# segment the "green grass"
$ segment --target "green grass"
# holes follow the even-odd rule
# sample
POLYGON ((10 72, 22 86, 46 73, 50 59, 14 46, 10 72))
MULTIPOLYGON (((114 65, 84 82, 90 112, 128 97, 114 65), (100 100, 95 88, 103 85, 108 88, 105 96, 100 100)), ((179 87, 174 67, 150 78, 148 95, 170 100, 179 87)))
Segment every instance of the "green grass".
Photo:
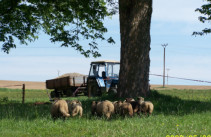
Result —
MULTIPOLYGON (((9 101, 15 102, 19 103, 17 102, 22 102, 22 89, 14 89, 0 88, 0 99, 4 98, 8 98, 9 101)), ((26 90, 25 93, 25 102, 31 102, 40 101, 44 101, 49 100, 48 95, 46 90, 26 90)))
POLYGON ((152 116, 148 117, 142 116, 140 117, 136 115, 132 118, 127 117, 123 118, 115 115, 112 119, 108 120, 104 118, 95 117, 91 116, 90 108, 92 100, 103 100, 107 99, 112 100, 119 100, 110 96, 90 98, 82 96, 77 98, 64 98, 67 99, 78 99, 83 103, 84 114, 82 118, 75 117, 73 118, 69 118, 64 122, 60 120, 53 122, 50 115, 50 104, 40 105, 34 105, 34 102, 39 101, 49 102, 49 98, 44 90, 26 90, 26 103, 21 105, 22 95, 21 90, 4 89, 0 89, 0 136, 13 137, 24 137, 37 136, 42 137, 51 136, 55 137, 84 136, 124 136, 139 136, 148 137, 146 136, 158 137, 170 135, 211 135, 211 90, 166 90, 152 91, 150 97, 145 99, 153 102, 155 108, 152 116))

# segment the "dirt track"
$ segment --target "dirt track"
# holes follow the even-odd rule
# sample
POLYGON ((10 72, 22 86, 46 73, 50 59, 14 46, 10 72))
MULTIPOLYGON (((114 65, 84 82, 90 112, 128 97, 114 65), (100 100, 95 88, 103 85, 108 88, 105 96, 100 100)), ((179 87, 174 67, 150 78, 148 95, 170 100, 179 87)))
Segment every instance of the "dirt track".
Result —
MULTIPOLYGON (((39 82, 23 81, 12 81, 0 80, 0 88, 6 88, 17 89, 21 89, 23 84, 25 84, 25 88, 28 89, 46 89, 45 82, 39 82)), ((161 90, 166 89, 194 89, 211 89, 211 86, 198 86, 182 85, 170 85, 165 87, 167 88, 162 88, 162 85, 151 85, 151 89, 158 89, 156 90, 163 89, 161 90)))

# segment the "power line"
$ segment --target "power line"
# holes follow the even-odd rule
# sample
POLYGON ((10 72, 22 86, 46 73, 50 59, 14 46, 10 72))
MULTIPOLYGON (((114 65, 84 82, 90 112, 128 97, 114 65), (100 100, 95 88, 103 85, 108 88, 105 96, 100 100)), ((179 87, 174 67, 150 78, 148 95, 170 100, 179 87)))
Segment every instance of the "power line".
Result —
MULTIPOLYGON (((169 77, 167 78, 171 78, 178 79, 185 80, 198 82, 211 83, 211 81, 199 80, 187 78, 183 78, 179 77, 168 76, 169 77)), ((150 75, 162 77, 164 77, 163 75, 155 74, 148 74, 150 75)), ((165 76, 166 78, 167 76, 165 76)))
POLYGON ((165 69, 167 70, 167 86, 168 84, 168 73, 170 69, 169 68, 165 69))

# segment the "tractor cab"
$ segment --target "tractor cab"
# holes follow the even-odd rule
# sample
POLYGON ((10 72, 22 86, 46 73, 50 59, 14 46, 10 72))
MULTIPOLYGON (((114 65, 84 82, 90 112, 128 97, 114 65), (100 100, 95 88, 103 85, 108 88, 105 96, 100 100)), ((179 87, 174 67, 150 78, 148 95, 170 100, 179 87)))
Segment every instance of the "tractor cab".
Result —
POLYGON ((88 92, 95 96, 96 95, 100 95, 104 92, 108 92, 110 88, 117 88, 117 87, 119 76, 120 62, 116 61, 94 61, 96 62, 91 62, 90 73, 89 71, 88 82, 88 92))

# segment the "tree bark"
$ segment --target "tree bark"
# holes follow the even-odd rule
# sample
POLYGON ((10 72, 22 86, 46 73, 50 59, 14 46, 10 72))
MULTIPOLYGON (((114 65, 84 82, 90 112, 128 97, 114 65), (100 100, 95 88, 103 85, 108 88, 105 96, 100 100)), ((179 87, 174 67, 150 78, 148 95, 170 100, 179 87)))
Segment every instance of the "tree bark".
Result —
POLYGON ((120 73, 118 89, 118 97, 131 97, 144 96, 146 97, 149 93, 149 72, 150 60, 149 56, 151 39, 150 38, 150 29, 152 9, 152 0, 119 0, 119 7, 120 23, 121 45, 121 50, 120 69, 120 73))

